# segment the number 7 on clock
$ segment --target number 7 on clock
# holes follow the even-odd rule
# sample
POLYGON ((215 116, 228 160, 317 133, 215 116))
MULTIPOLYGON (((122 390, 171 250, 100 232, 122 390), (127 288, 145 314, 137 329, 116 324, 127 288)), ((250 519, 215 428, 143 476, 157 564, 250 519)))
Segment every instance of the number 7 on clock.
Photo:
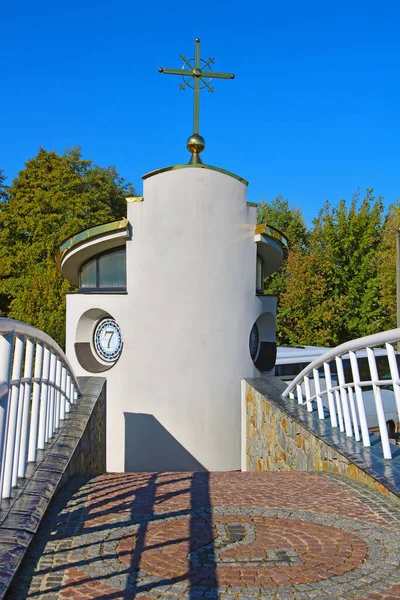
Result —
POLYGON ((115 332, 112 330, 106 330, 105 335, 105 336, 109 335, 108 340, 107 348, 110 348, 111 341, 113 336, 115 332))

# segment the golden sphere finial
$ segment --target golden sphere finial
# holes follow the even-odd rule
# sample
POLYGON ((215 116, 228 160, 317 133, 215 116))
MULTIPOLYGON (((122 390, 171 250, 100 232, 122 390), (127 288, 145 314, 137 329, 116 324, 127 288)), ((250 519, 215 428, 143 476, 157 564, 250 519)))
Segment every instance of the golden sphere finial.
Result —
POLYGON ((205 148, 205 140, 201 135, 197 134, 192 134, 187 141, 187 147, 188 151, 192 153, 191 163, 200 163, 202 162, 199 155, 205 148))

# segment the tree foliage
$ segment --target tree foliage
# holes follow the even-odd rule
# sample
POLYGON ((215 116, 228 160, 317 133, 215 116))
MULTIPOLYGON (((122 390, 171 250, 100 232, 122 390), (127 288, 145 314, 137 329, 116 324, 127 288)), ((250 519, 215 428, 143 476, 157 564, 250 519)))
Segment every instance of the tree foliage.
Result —
MULTIPOLYGON (((334 346, 345 341, 393 327, 393 308, 395 312, 395 261, 393 225, 400 213, 399 204, 392 207, 384 221, 382 198, 374 198, 372 190, 367 190, 363 200, 357 192, 348 206, 344 199, 332 207, 327 202, 308 231, 299 229, 299 224, 304 223, 298 210, 288 210, 288 205, 279 201, 284 210, 288 231, 294 231, 300 243, 296 244, 292 241, 288 260, 277 274, 266 280, 264 289, 269 293, 278 293, 277 334, 278 343, 334 346)), ((276 199, 271 210, 261 209, 263 213, 274 219, 276 199)), ((278 224, 278 228, 282 221, 275 220, 272 225, 278 224)))
POLYGON ((28 161, 1 199, 0 208, 0 296, 7 299, 6 315, 32 324, 45 331, 63 345, 65 334, 65 293, 71 290, 71 286, 56 269, 54 258, 62 241, 83 229, 125 216, 126 210, 125 197, 134 194, 133 186, 120 177, 113 166, 102 168, 93 164, 91 160, 83 159, 79 148, 74 148, 61 155, 41 149, 36 157, 28 161))
MULTIPOLYGON (((284 234, 288 242, 288 247, 291 252, 297 249, 301 251, 306 247, 308 238, 308 232, 300 209, 294 206, 290 206, 289 202, 281 195, 279 195, 270 202, 263 200, 258 204, 258 223, 266 223, 274 227, 284 234)), ((286 288, 288 277, 288 263, 284 262, 278 272, 272 274, 265 280, 264 289, 265 293, 278 296, 278 300, 286 288)), ((280 315, 278 311, 278 320, 280 315)))
MULTIPOLYGON (((300 208, 293 206, 281 195, 269 202, 264 200, 259 204, 258 221, 265 222, 283 232, 288 240, 289 257, 278 271, 264 281, 264 292, 278 296, 277 339, 279 344, 301 344, 334 346, 347 340, 396 326, 396 229, 400 223, 400 202, 393 204, 384 216, 382 197, 375 198, 372 190, 367 190, 363 199, 358 192, 349 203, 342 199, 337 205, 325 204, 311 227, 307 227, 300 208)), ((118 175, 113 166, 102 168, 83 158, 79 148, 74 148, 61 155, 41 149, 36 157, 28 161, 11 185, 7 187, 4 174, 0 169, 0 316, 9 316, 32 324, 45 331, 63 345, 65 334, 65 295, 73 288, 56 269, 54 259, 62 241, 81 230, 125 216, 126 210, 125 198, 135 193, 133 187, 118 175)))
POLYGON ((380 295, 379 300, 386 312, 387 318, 387 328, 393 328, 397 327, 396 277, 396 231, 400 226, 400 203, 397 199, 394 204, 390 205, 385 219, 383 224, 381 244, 377 255, 378 277, 380 295))

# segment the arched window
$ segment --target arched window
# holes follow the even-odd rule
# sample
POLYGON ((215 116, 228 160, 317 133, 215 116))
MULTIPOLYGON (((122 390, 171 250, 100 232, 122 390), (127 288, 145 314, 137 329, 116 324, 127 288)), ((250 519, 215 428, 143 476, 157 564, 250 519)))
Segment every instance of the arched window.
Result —
POLYGON ((263 260, 261 256, 257 254, 256 269, 256 293, 262 294, 264 293, 263 276, 263 260))
POLYGON ((79 278, 79 287, 80 291, 126 291, 126 249, 123 247, 99 255, 91 259, 81 267, 79 278))

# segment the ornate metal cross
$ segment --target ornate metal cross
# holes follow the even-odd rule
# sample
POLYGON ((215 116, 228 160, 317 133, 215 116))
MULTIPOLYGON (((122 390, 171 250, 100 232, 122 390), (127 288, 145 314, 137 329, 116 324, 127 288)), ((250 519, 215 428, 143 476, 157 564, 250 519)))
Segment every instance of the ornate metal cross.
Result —
POLYGON ((209 92, 213 92, 214 88, 210 84, 213 78, 222 79, 234 79, 234 75, 229 73, 215 72, 211 70, 211 65, 215 63, 214 58, 210 58, 206 61, 200 58, 200 38, 195 38, 195 54, 194 59, 187 59, 186 56, 181 54, 180 57, 184 64, 181 69, 169 69, 159 68, 160 73, 182 76, 184 83, 180 84, 180 89, 183 90, 187 87, 194 89, 194 103, 193 134, 189 138, 187 142, 187 148, 193 154, 189 163, 202 163, 199 154, 204 150, 205 144, 204 138, 199 133, 200 93, 200 89, 207 88, 209 92))

